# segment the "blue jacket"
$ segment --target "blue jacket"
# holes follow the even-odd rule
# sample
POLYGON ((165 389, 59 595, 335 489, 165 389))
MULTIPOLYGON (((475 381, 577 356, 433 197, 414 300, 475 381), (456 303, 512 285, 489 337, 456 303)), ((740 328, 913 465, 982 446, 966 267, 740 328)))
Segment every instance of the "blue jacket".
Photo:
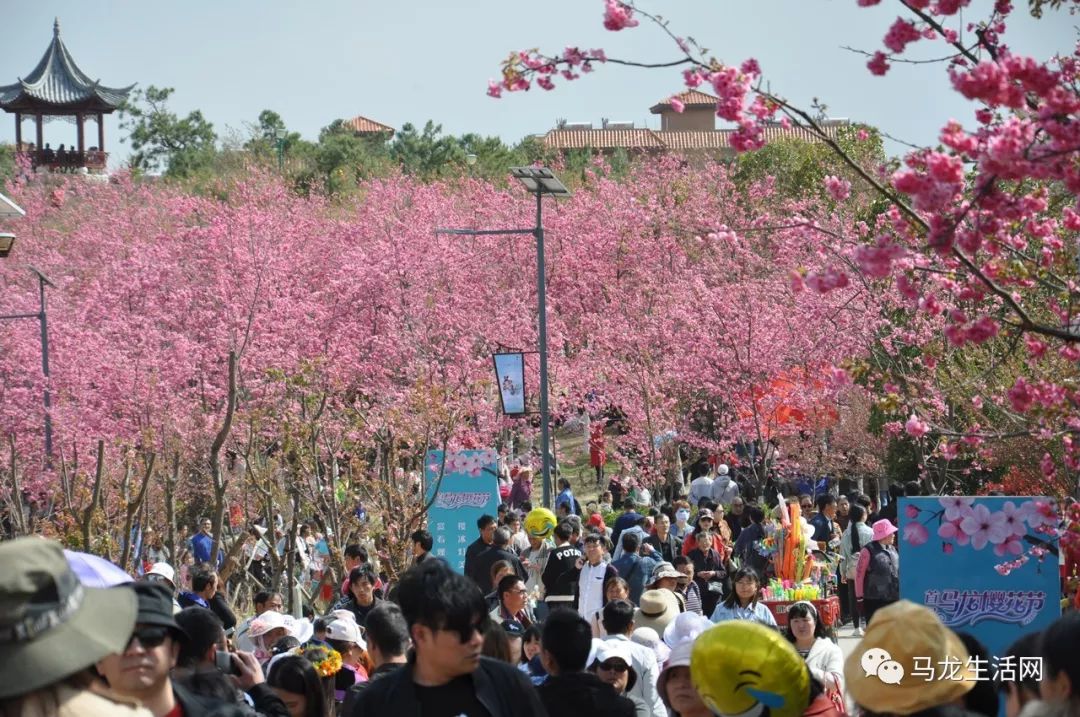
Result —
POLYGON ((634 604, 638 605, 646 583, 651 576, 653 571, 658 564, 657 560, 634 553, 628 553, 623 555, 611 564, 618 571, 618 575, 627 581, 629 585, 629 598, 634 604))

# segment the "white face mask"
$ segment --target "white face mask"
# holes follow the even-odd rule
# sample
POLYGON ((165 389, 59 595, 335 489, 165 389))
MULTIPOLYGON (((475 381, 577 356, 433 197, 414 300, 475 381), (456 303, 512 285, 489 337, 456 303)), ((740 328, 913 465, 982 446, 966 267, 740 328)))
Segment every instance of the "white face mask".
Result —
POLYGON ((676 519, 677 523, 681 525, 686 523, 689 517, 689 512, 684 510, 680 510, 676 512, 676 519))

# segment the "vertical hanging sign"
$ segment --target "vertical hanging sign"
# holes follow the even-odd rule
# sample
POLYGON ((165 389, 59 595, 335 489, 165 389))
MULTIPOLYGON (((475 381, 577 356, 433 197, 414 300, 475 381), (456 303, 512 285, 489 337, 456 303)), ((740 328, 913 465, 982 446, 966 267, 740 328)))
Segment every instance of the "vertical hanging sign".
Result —
POLYGON ((499 353, 493 354, 495 372, 504 416, 518 416, 526 414, 525 386, 524 353, 499 353))

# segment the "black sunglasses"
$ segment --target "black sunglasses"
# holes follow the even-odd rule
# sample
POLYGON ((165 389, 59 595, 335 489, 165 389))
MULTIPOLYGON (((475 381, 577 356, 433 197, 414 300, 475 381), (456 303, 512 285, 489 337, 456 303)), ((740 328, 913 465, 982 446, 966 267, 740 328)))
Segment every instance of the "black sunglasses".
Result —
POLYGON ((618 672, 620 673, 628 671, 628 667, 624 662, 620 661, 615 663, 609 662, 604 662, 599 665, 599 669, 602 669, 606 671, 618 672))
POLYGON ((128 644, 130 648, 131 641, 137 638, 141 646, 148 649, 156 648, 164 643, 165 639, 169 636, 170 632, 169 628, 158 626, 143 626, 135 629, 128 644))

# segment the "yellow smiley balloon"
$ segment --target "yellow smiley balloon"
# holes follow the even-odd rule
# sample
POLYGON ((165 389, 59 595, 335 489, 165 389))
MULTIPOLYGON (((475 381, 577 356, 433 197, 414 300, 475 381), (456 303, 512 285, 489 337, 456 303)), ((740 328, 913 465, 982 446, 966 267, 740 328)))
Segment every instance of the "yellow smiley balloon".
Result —
POLYGON ((528 535, 541 539, 545 539, 551 535, 557 523, 556 515, 546 508, 536 508, 528 513, 524 522, 524 526, 528 535))
POLYGON ((691 677, 693 684, 706 706, 716 714, 727 717, 768 715, 772 717, 800 717, 809 704, 809 673, 805 663, 791 643, 775 630, 760 624, 747 621, 734 620, 721 623, 701 634, 694 643, 691 658, 691 677))

